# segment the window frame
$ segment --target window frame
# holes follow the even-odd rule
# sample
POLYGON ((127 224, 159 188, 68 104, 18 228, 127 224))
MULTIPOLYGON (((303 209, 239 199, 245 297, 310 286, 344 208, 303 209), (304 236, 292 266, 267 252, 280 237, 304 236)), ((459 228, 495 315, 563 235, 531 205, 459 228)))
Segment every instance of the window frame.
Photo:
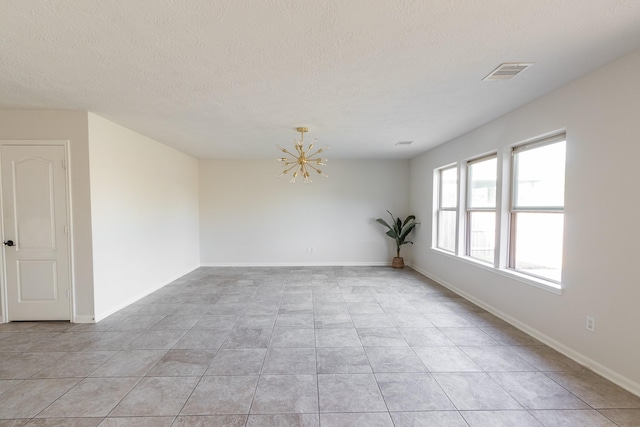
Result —
MULTIPOLYGON (((516 268, 516 248, 517 226, 517 214, 524 213, 562 214, 564 219, 564 199, 562 206, 516 206, 518 187, 516 180, 518 168, 517 154, 554 144, 564 142, 565 144, 565 154, 567 141, 566 132, 543 138, 533 140, 529 142, 511 147, 511 153, 510 196, 508 217, 509 223, 508 225, 507 264, 508 269, 517 273, 559 285, 561 285, 561 279, 557 280, 516 268)), ((565 157, 565 179, 566 177, 566 155, 565 157)), ((560 276, 562 276, 562 265, 561 267, 560 276)))
POLYGON ((451 254, 456 254, 458 247, 459 226, 458 221, 459 198, 460 190, 458 165, 456 163, 436 169, 437 173, 438 187, 436 218, 436 228, 434 247, 451 254), (453 237, 454 241, 453 250, 446 249, 440 246, 440 230, 441 212, 455 212, 455 228, 453 237), (442 201, 443 197, 443 172, 454 169, 456 177, 456 189, 455 206, 451 207, 443 207, 442 201))
POLYGON ((465 238, 464 245, 465 249, 464 254, 468 257, 475 261, 495 266, 498 255, 497 235, 498 229, 498 185, 499 181, 498 154, 496 152, 485 155, 467 161, 466 168, 465 209, 465 238), (496 159, 496 195, 493 207, 473 207, 471 201, 472 193, 471 188, 472 178, 471 165, 491 160, 496 159), (471 223, 471 217, 474 212, 494 212, 494 252, 492 261, 488 261, 471 255, 471 223))

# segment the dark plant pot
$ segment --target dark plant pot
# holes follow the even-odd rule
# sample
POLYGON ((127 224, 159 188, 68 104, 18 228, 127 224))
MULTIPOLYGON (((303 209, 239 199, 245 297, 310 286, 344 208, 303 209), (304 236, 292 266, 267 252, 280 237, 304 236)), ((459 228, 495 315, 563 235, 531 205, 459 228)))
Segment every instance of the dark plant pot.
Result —
POLYGON ((400 269, 404 268, 404 262, 402 257, 394 257, 392 263, 392 267, 395 268, 400 269))

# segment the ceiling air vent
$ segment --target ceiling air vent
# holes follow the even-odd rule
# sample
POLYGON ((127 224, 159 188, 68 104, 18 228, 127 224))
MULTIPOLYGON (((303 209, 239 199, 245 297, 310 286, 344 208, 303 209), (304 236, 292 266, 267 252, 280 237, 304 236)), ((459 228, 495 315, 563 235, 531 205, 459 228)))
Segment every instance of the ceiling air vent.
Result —
POLYGON ((484 81, 505 80, 510 79, 514 77, 534 64, 532 63, 503 63, 485 77, 483 79, 484 81))
POLYGON ((400 141, 395 144, 396 145, 409 145, 413 143, 415 141, 400 141))

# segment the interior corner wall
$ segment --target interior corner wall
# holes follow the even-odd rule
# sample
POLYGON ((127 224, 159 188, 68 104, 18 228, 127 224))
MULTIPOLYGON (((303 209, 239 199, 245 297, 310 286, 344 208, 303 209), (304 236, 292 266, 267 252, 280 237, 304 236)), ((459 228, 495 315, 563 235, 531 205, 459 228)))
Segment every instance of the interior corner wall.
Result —
POLYGON ((91 322, 94 316, 94 307, 91 230, 91 208, 89 180, 89 163, 87 117, 87 112, 77 111, 8 110, 0 110, 0 140, 62 140, 69 141, 69 164, 71 208, 72 250, 74 290, 74 314, 77 322, 91 322))
POLYGON ((640 285, 637 267, 638 257, 640 199, 638 195, 640 147, 640 51, 636 51, 467 134, 411 160, 411 208, 422 218, 433 218, 433 174, 435 168, 495 150, 502 150, 518 142, 566 127, 567 143, 563 269, 563 295, 556 295, 430 249, 433 232, 431 221, 425 220, 417 235, 412 262, 420 270, 529 328, 565 352, 628 389, 640 395, 640 342, 638 338, 640 285), (585 329, 586 315, 596 318, 595 334, 585 329))
POLYGON ((95 300, 96 321, 139 299, 199 266, 198 203, 198 161, 194 158, 89 112, 89 140, 95 300))
MULTIPOLYGON (((383 227, 374 220, 379 217, 387 217, 386 209, 401 217, 408 214, 409 160, 330 160, 326 168, 328 178, 316 176, 311 184, 304 184, 300 179, 294 184, 289 183, 289 177, 277 178, 281 171, 279 162, 269 160, 200 160, 200 223, 201 265, 217 266, 324 265, 387 265, 395 253, 392 239, 385 236, 383 227)), ((409 251, 405 245, 402 255, 408 257, 409 251)))

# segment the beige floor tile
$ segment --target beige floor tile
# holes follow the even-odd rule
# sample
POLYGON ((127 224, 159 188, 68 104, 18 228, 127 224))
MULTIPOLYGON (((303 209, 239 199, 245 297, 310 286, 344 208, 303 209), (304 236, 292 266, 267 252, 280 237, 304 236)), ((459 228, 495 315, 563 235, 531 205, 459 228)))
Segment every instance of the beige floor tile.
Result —
POLYGON ((167 352, 166 350, 122 350, 90 375, 93 377, 140 377, 146 375, 151 369, 167 352))
POLYGON ((178 416, 172 426, 173 427, 244 427, 247 419, 247 415, 218 415, 216 416, 178 416))
POLYGON ((544 374, 539 372, 500 372, 490 374, 496 381, 527 409, 589 409, 589 406, 582 400, 544 374))
POLYGON ((24 427, 94 427, 98 426, 102 422, 102 418, 48 418, 44 419, 33 419, 26 423, 24 427))
POLYGON ((574 427, 578 426, 599 427, 616 427, 616 425, 598 412, 594 410, 536 410, 531 412, 541 423, 544 427, 574 427))
POLYGON ((189 398, 181 412, 181 415, 211 415, 234 414, 248 414, 253 398, 258 380, 258 376, 205 376, 201 380, 189 398))
POLYGON ((432 375, 458 410, 493 410, 516 409, 523 409, 521 405, 515 400, 496 382, 487 374, 482 373, 436 373, 432 375))
POLYGON ((379 427, 394 427, 394 425, 389 414, 385 412, 378 413, 363 413, 321 414, 321 419, 322 427, 333 427, 356 426, 379 427))
POLYGON ((70 324, 66 322, 27 322, 0 324, 0 427, 28 425, 51 426, 153 427, 226 426, 379 426, 482 427, 599 426, 640 427, 640 399, 598 376, 535 339, 409 268, 400 271, 383 267, 308 267, 199 268, 96 324, 70 324))
POLYGON ((74 386, 81 380, 77 379, 42 379, 40 380, 26 380, 4 392, 0 397, 0 419, 21 418, 31 418, 35 416, 74 386))
POLYGON ((382 396, 378 385, 373 375, 361 374, 323 374, 318 376, 318 384, 320 408, 320 412, 324 413, 341 412, 373 412, 386 411, 387 407, 382 396))
POLYGON ((105 417, 133 388, 139 380, 139 378, 87 378, 82 381, 72 389, 38 415, 39 418, 72 417, 105 417))
POLYGON ((99 427, 170 427, 176 417, 107 417, 99 425, 99 427))
POLYGON ((600 413, 621 427, 640 427, 640 409, 604 409, 599 411, 600 413))
POLYGON ((635 396, 610 382, 602 377, 590 371, 584 371, 580 372, 550 372, 547 375, 591 406, 596 409, 617 408, 640 408, 640 397, 635 396))
POLYGON ((379 386, 388 409, 396 412, 407 411, 446 410, 453 410, 455 408, 451 401, 447 396, 440 385, 436 382, 431 374, 421 373, 384 373, 374 375, 379 386))
POLYGON ((462 417, 457 411, 421 411, 416 412, 391 412, 391 416, 393 420, 395 427, 413 427, 417 426, 440 427, 468 427, 468 425, 462 417))
POLYGON ((460 349, 456 347, 413 347, 414 350, 430 372, 482 372, 483 370, 470 358, 460 349))
POLYGON ((251 409, 251 414, 299 413, 317 413, 318 409, 318 387, 315 375, 264 375, 260 378, 251 409))
POLYGON ((182 408, 194 389, 200 378, 198 377, 148 377, 142 379, 116 407, 110 412, 109 416, 164 416, 177 415, 182 408))
POLYGON ((207 369, 216 355, 216 351, 211 349, 182 349, 180 350, 169 350, 162 358, 147 374, 147 376, 163 376, 167 377, 180 376, 202 376, 207 369))
POLYGON ((464 418, 470 427, 542 427, 541 423, 527 411, 521 410, 511 410, 509 411, 462 411, 461 413, 464 418))

